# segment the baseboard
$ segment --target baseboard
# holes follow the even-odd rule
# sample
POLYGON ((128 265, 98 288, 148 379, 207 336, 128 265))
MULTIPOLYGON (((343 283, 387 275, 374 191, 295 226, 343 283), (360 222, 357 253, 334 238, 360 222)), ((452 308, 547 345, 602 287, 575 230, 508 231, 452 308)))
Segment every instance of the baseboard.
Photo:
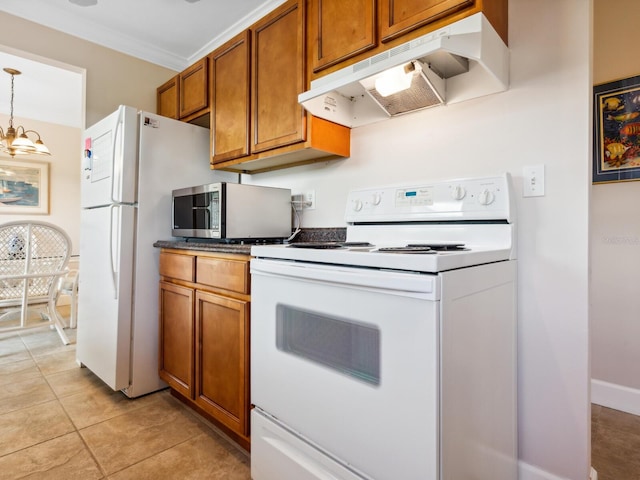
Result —
MULTIPOLYGON (((563 477, 559 477, 555 475, 521 461, 519 463, 518 480, 570 480, 563 477)), ((591 468, 589 478, 586 480, 597 480, 598 476, 595 469, 591 468)))
POLYGON ((518 480, 570 480, 565 478, 557 476, 541 469, 533 466, 519 460, 518 471, 518 480))
POLYGON ((599 380, 591 379, 591 402, 595 404, 629 413, 635 415, 640 415, 640 390, 620 385, 610 383, 599 380))

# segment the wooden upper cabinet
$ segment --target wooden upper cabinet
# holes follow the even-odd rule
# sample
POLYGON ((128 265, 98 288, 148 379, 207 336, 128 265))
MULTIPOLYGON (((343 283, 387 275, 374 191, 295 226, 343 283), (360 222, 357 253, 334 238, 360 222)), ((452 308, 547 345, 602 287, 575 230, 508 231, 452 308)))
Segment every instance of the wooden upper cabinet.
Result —
POLYGON ((251 57, 250 42, 250 32, 247 30, 229 41, 214 51, 209 57, 211 86, 211 130, 212 164, 249 155, 250 117, 250 61, 251 57))
MULTIPOLYGON (((350 153, 350 132, 348 128, 307 114, 298 101, 298 95, 307 90, 309 81, 309 54, 306 49, 307 5, 312 0, 288 0, 247 29, 177 76, 179 81, 174 90, 178 96, 178 119, 210 128, 211 168, 243 173, 257 173, 320 161, 348 157, 350 153)), ((351 30, 355 30, 351 36, 338 43, 349 46, 359 38, 362 45, 355 48, 368 48, 375 13, 374 0, 354 0, 356 7, 350 6, 341 8, 353 13, 351 21, 338 14, 336 28, 338 37, 351 30), (355 26, 360 24, 360 1, 368 17, 364 22, 364 30, 355 26)), ((338 0, 326 0, 326 7, 322 12, 326 19, 317 14, 318 21, 331 26, 332 18, 341 5, 338 0)), ((331 33, 323 52, 339 51, 331 33)), ((329 52, 326 62, 339 62, 341 53, 332 60, 329 52)))
POLYGON ((475 0, 379 0, 380 4, 380 29, 381 41, 385 42, 395 38, 426 24, 451 14, 457 11, 474 5, 475 0))
POLYGON ((376 25, 376 0, 351 0, 346 2, 342 0, 318 0, 309 2, 308 21, 312 68, 315 72, 332 65, 346 60, 357 54, 374 48, 377 44, 376 25))
POLYGON ((306 140, 306 126, 304 109, 297 101, 297 95, 305 90, 305 73, 304 0, 290 0, 256 23, 252 28, 252 120, 251 131, 252 143, 251 148, 252 152, 259 152, 306 140))
POLYGON ((175 119, 179 119, 179 81, 177 75, 157 88, 157 101, 156 110, 159 115, 175 119))
POLYGON ((209 92, 207 58, 205 57, 179 74, 180 119, 186 117, 208 107, 209 92))

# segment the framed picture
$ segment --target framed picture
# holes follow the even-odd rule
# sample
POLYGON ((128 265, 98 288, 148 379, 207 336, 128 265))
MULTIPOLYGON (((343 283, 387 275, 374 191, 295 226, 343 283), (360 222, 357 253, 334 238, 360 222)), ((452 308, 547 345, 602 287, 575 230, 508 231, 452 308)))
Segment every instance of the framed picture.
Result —
POLYGON ((594 144, 593 183, 601 183, 640 180, 640 76, 634 76, 626 79, 594 86, 594 144))
POLYGON ((0 158, 0 214, 49 214, 49 164, 45 163, 29 161, 17 161, 0 158))

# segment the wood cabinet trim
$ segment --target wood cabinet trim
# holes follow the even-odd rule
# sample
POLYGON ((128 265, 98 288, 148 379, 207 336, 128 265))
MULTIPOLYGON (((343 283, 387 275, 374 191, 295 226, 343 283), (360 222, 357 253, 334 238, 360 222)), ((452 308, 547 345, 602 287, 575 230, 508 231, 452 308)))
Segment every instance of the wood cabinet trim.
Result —
POLYGON ((250 261, 252 257, 248 254, 238 253, 232 253, 212 251, 200 250, 191 250, 179 248, 165 248, 161 248, 161 253, 170 253, 194 257, 199 256, 233 260, 240 261, 238 260, 250 261))
POLYGON ((255 174, 296 166, 331 160, 342 159, 350 156, 350 128, 307 114, 307 138, 306 142, 281 147, 267 152, 252 154, 243 159, 231 160, 213 165, 213 168, 240 173, 255 174))

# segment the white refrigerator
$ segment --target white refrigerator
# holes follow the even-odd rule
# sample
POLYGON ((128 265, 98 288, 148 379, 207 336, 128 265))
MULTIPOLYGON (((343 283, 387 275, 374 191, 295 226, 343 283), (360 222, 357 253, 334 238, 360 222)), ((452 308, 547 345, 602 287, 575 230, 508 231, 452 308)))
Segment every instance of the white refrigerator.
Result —
POLYGON ((171 239, 171 193, 174 189, 221 181, 238 182, 238 175, 227 172, 211 171, 209 167, 209 131, 204 128, 145 112, 138 112, 134 107, 120 106, 118 110, 87 129, 83 137, 84 152, 82 161, 79 295, 76 354, 78 362, 89 369, 113 389, 133 398, 158 390, 167 386, 158 377, 158 318, 159 250, 153 247, 154 241, 171 239))

